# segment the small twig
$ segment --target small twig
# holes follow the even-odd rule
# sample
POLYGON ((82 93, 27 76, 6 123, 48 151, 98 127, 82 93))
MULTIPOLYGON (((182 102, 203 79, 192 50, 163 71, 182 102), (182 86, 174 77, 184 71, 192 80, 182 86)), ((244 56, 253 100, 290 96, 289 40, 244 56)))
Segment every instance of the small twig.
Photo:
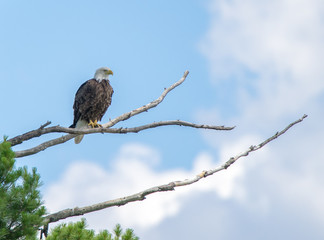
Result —
POLYGON ((304 115, 303 117, 294 122, 290 124, 284 129, 259 144, 255 146, 251 146, 250 148, 234 157, 232 157, 222 165, 216 168, 207 171, 203 171, 197 175, 193 178, 180 181, 174 181, 170 183, 150 188, 135 194, 120 198, 92 205, 79 208, 80 207, 76 207, 72 209, 67 209, 48 215, 44 219, 44 223, 45 225, 49 223, 58 221, 70 217, 77 216, 96 211, 114 206, 119 206, 124 205, 130 202, 140 201, 144 200, 147 195, 158 192, 171 191, 176 189, 174 188, 192 184, 215 173, 226 169, 242 157, 248 156, 250 152, 256 151, 280 136, 296 124, 302 121, 308 115, 304 115))
POLYGON ((42 134, 42 130, 47 126, 51 124, 50 120, 49 122, 48 120, 46 123, 41 125, 38 129, 33 130, 23 134, 15 137, 8 140, 7 141, 11 142, 11 146, 14 146, 32 138, 41 136, 42 134))
POLYGON ((46 127, 51 124, 51 121, 47 121, 46 123, 40 126, 40 129, 42 129, 46 127))

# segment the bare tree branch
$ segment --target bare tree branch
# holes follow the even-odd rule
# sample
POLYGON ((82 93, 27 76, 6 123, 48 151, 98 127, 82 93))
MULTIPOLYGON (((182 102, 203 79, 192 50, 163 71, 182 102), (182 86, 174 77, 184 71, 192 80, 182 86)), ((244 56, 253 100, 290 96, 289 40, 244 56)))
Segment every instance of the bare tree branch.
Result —
POLYGON ((130 202, 141 201, 145 199, 147 195, 158 192, 171 191, 178 187, 192 184, 199 181, 203 178, 213 175, 215 173, 226 169, 236 162, 239 158, 247 156, 252 152, 258 150, 283 134, 296 124, 304 120, 308 115, 304 115, 303 117, 291 123, 285 128, 282 131, 278 132, 264 141, 255 146, 251 146, 245 151, 231 158, 222 165, 216 168, 207 171, 203 171, 191 179, 187 179, 180 181, 175 181, 165 184, 150 188, 135 194, 120 198, 92 205, 79 208, 80 207, 76 207, 72 209, 67 209, 48 215, 44 219, 44 224, 46 225, 52 222, 55 222, 70 217, 77 216, 96 211, 100 210, 114 206, 119 206, 124 205, 130 202))
POLYGON ((68 141, 76 136, 75 134, 68 134, 61 137, 51 140, 45 142, 40 144, 37 146, 29 149, 18 151, 15 152, 15 156, 16 158, 23 157, 35 154, 48 148, 56 145, 61 144, 68 141))
POLYGON ((32 148, 20 151, 16 151, 15 154, 16 158, 22 157, 30 155, 35 154, 48 148, 56 145, 61 144, 73 138, 78 134, 108 133, 117 133, 121 134, 128 133, 136 133, 146 129, 169 125, 176 125, 197 128, 209 129, 216 130, 231 130, 235 127, 213 126, 201 124, 197 124, 183 121, 179 120, 173 120, 157 122, 152 123, 136 127, 130 128, 110 128, 119 122, 126 120, 133 116, 146 111, 157 106, 159 104, 160 104, 169 92, 184 82, 189 72, 185 70, 185 72, 181 79, 169 87, 165 89, 159 98, 143 106, 129 112, 121 115, 105 124, 102 125, 102 128, 91 128, 82 130, 78 129, 67 128, 59 126, 47 127, 51 122, 48 122, 42 125, 37 129, 28 132, 10 139, 8 141, 14 146, 30 139, 41 136, 45 134, 52 133, 68 133, 68 134, 45 142, 38 145, 32 148))
MULTIPOLYGON (((95 128, 81 129, 69 128, 58 126, 49 127, 44 129, 39 129, 26 133, 26 135, 34 131, 39 135, 43 135, 49 133, 60 133, 81 134, 85 134, 83 135, 94 133, 118 133, 122 134, 129 133, 136 133, 147 129, 152 128, 163 126, 168 126, 172 125, 185 126, 195 128, 199 128, 215 130, 231 130, 235 128, 235 126, 232 127, 218 126, 202 124, 197 124, 184 121, 180 120, 169 120, 165 121, 155 122, 137 127, 125 128, 122 127, 118 128, 95 128)), ((20 140, 19 139, 20 136, 18 136, 16 141, 20 140)))
POLYGON ((159 98, 145 105, 130 112, 123 114, 120 116, 112 120, 107 123, 102 125, 104 128, 108 128, 118 123, 118 122, 126 120, 133 116, 148 110, 155 107, 162 102, 167 94, 172 90, 184 82, 190 71, 186 70, 183 75, 181 79, 169 87, 170 88, 165 89, 159 98))
MULTIPOLYGON (((78 134, 106 133, 122 134, 131 133, 135 133, 152 128, 163 126, 172 125, 185 126, 187 127, 198 128, 216 130, 231 130, 235 127, 215 126, 208 125, 202 124, 196 124, 179 120, 170 120, 168 121, 164 121, 156 122, 136 127, 130 128, 92 128, 86 129, 80 130, 82 129, 67 128, 59 126, 49 127, 49 128, 33 130, 34 131, 41 135, 49 133, 70 133, 70 134, 45 142, 35 147, 25 150, 20 151, 16 151, 15 154, 16 158, 22 157, 30 155, 35 154, 46 149, 47 148, 58 144, 63 143, 73 138, 78 134)), ((26 133, 26 137, 29 133, 26 133)))
POLYGON ((33 130, 23 134, 10 139, 7 141, 11 142, 11 146, 14 146, 20 144, 24 141, 26 141, 35 137, 39 137, 39 136, 43 135, 42 130, 46 129, 45 127, 51 124, 50 120, 49 122, 48 120, 46 123, 42 125, 37 129, 33 130))
MULTIPOLYGON (((165 89, 159 98, 143 106, 131 111, 127 113, 125 113, 101 126, 104 128, 108 128, 118 123, 118 122, 126 120, 133 116, 148 110, 155 107, 160 103, 161 103, 167 94, 176 87, 183 83, 188 75, 190 71, 185 71, 184 74, 181 79, 169 87, 170 88, 165 89)), ((53 131, 49 130, 48 132, 45 128, 44 132, 44 128, 50 124, 49 120, 48 122, 40 126, 40 128, 28 132, 10 139, 7 141, 11 142, 11 145, 14 146, 23 142, 24 141, 29 140, 35 137, 38 137, 44 134, 52 132, 67 132, 65 131, 53 131)))

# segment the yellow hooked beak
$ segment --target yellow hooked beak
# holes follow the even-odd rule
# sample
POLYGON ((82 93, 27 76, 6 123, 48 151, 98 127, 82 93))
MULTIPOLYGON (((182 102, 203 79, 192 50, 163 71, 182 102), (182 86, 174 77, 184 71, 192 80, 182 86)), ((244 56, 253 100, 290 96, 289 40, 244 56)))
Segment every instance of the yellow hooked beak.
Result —
POLYGON ((113 71, 109 69, 107 72, 108 75, 113 75, 113 71))

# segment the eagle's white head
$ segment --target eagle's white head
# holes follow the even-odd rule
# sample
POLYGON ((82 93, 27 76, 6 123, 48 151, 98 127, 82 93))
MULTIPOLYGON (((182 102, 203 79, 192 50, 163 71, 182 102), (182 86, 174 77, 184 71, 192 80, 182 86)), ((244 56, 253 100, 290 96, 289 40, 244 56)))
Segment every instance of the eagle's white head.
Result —
POLYGON ((109 75, 113 75, 113 73, 111 69, 107 67, 102 67, 98 69, 97 69, 94 76, 95 79, 100 82, 103 80, 108 80, 109 76, 109 75))

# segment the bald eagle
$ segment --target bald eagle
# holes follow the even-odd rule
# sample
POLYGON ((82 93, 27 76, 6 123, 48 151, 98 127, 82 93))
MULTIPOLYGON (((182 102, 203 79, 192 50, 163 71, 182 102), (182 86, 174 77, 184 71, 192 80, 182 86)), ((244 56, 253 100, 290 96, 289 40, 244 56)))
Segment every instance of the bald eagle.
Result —
MULTIPOLYGON (((103 67, 96 70, 94 77, 82 84, 76 93, 73 107, 74 111, 74 119, 73 123, 69 128, 85 128, 89 126, 93 128, 102 126, 97 122, 100 121, 110 105, 113 93, 113 90, 110 84, 108 79, 109 75, 113 75, 113 71, 106 67, 103 67)), ((76 144, 80 143, 84 135, 77 135, 74 140, 76 144)))

